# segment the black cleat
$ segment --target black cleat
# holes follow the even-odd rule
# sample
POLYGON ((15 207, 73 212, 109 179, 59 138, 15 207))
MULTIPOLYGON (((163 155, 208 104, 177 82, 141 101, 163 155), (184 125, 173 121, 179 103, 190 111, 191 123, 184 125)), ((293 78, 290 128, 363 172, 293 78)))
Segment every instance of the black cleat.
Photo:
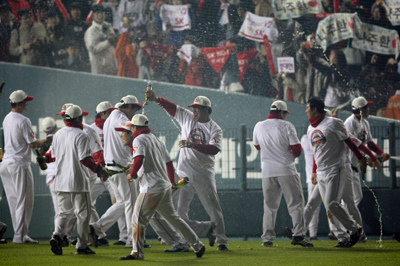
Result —
POLYGON ((213 247, 215 243, 216 237, 213 233, 213 227, 212 225, 208 233, 206 234, 208 235, 206 235, 209 240, 209 244, 212 248, 213 247))
POLYGON ((294 236, 296 237, 293 237, 291 244, 294 245, 300 245, 304 247, 309 248, 314 247, 315 246, 303 237, 299 236, 294 236))
POLYGON ((123 256, 125 257, 120 257, 120 260, 139 260, 137 258, 130 254, 131 255, 123 256))
POLYGON ((78 241, 78 239, 74 239, 73 240, 72 239, 70 243, 72 244, 70 245, 76 245, 78 241))
POLYGON ((189 252, 190 250, 191 249, 187 246, 184 246, 180 244, 174 246, 170 249, 164 250, 166 253, 183 252, 189 252))
POLYGON ((350 248, 351 246, 350 242, 348 241, 340 241, 336 246, 335 244, 335 248, 350 248))
POLYGON ((262 246, 265 247, 273 247, 273 241, 267 241, 263 242, 262 246))
POLYGON ((67 236, 64 236, 62 242, 62 247, 68 247, 69 245, 69 240, 67 236))
POLYGON ((95 231, 94 227, 91 225, 90 224, 89 238, 91 245, 97 248, 99 245, 98 240, 98 236, 95 231))
POLYGON ((356 231, 354 232, 350 235, 350 241, 349 241, 351 246, 353 246, 357 243, 358 243, 361 237, 363 230, 361 227, 356 231))
POLYGON ((0 239, 0 244, 7 244, 7 240, 5 239, 0 239))
POLYGON ((55 235, 54 234, 50 240, 51 250, 55 255, 61 255, 63 254, 62 245, 62 241, 60 237, 61 236, 55 235))
POLYGON ((88 247, 80 249, 78 249, 76 250, 76 254, 79 255, 92 255, 97 254, 88 247))
POLYGON ((221 251, 229 251, 229 250, 226 244, 219 244, 218 246, 218 250, 221 251))
POLYGON ((286 226, 284 232, 284 236, 285 236, 291 239, 293 238, 293 233, 291 229, 287 227, 286 226))
POLYGON ((202 257, 204 254, 206 249, 204 245, 200 250, 201 251, 199 251, 195 253, 197 258, 202 258, 202 257))
POLYGON ((99 238, 98 241, 98 245, 101 246, 109 246, 109 242, 107 238, 99 238))
POLYGON ((150 248, 153 247, 149 244, 145 243, 144 246, 144 248, 150 248))
POLYGON ((331 230, 328 235, 328 239, 331 240, 337 240, 337 239, 333 232, 331 230))
POLYGON ((116 242, 112 245, 121 245, 125 246, 126 244, 126 242, 122 241, 120 241, 120 240, 116 242))

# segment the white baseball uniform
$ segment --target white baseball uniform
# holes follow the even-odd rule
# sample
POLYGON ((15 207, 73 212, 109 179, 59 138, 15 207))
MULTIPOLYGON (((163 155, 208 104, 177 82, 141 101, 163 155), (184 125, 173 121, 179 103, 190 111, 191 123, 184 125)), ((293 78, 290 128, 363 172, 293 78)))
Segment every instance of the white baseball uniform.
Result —
POLYGON ((304 200, 300 177, 296 169, 294 161, 295 157, 291 151, 290 146, 300 144, 295 128, 290 122, 280 119, 267 119, 256 124, 253 133, 253 141, 254 145, 259 146, 261 150, 262 184, 264 199, 263 233, 262 238, 263 242, 272 241, 276 238, 275 227, 275 223, 278 210, 283 192, 293 224, 293 237, 298 236, 303 236, 304 228, 303 212, 304 206, 304 200))
POLYGON ((324 117, 322 121, 315 127, 310 125, 308 129, 307 135, 311 143, 314 155, 315 161, 317 165, 318 187, 326 209, 330 211, 341 223, 348 231, 355 232, 361 227, 350 215, 346 208, 343 207, 340 202, 345 192, 346 186, 349 187, 349 180, 351 172, 350 165, 347 158, 347 149, 344 142, 349 136, 344 126, 343 122, 339 119, 328 117, 324 117))
MULTIPOLYGON (((217 245, 226 245, 228 240, 225 229, 224 219, 217 192, 214 167, 215 163, 215 156, 203 153, 195 149, 184 148, 180 150, 177 172, 180 177, 189 177, 190 182, 179 191, 179 197, 177 210, 179 215, 185 220, 196 233, 199 237, 206 237, 212 227, 216 238, 217 245), (206 222, 190 220, 188 215, 190 204, 196 192, 202 204, 211 220, 206 222)), ((182 140, 189 140, 197 144, 213 145, 221 151, 222 130, 216 122, 211 119, 205 123, 195 121, 192 112, 180 106, 176 106, 176 111, 174 117, 180 125, 182 131, 181 135, 182 140)))
POLYGON ((55 158, 56 168, 55 191, 57 192, 58 214, 57 225, 53 234, 61 237, 61 240, 67 233, 67 226, 70 220, 69 212, 72 208, 77 218, 77 225, 78 241, 76 247, 78 249, 83 249, 87 246, 89 235, 90 205, 89 180, 84 169, 86 168, 80 161, 90 156, 89 143, 89 139, 86 133, 79 128, 67 126, 59 130, 53 137, 53 150, 52 157, 55 158))
POLYGON ((0 173, 10 210, 14 232, 13 243, 23 243, 28 237, 29 225, 31 220, 34 201, 34 182, 31 167, 31 149, 28 145, 36 141, 35 135, 32 129, 31 121, 22 114, 15 112, 10 112, 3 120, 4 135, 5 147, 4 146, 5 153, 0 168, 0 173))
MULTIPOLYGON (((110 183, 107 179, 104 183, 98 178, 96 178, 94 183, 92 184, 90 192, 93 207, 94 206, 96 206, 96 202, 98 197, 107 189, 109 193, 111 198, 111 202, 115 202, 115 196, 110 184, 110 183)), ((119 241, 126 242, 128 238, 128 234, 125 216, 125 214, 124 214, 119 218, 118 219, 119 237, 119 241)), ((98 134, 103 147, 104 139, 103 129, 98 127, 95 122, 89 126, 98 134)), ((92 223, 96 222, 98 219, 96 220, 91 220, 92 223)))
MULTIPOLYGON (((362 118, 358 118, 353 114, 345 120, 344 124, 348 132, 352 134, 357 138, 364 144, 366 144, 373 141, 371 133, 370 126, 368 121, 362 118)), ((354 196, 357 207, 363 198, 361 181, 359 174, 353 171, 353 184, 354 196)), ((358 168, 358 160, 354 154, 350 153, 350 158, 352 166, 358 168)))
MULTIPOLYGON (((126 223, 128 225, 132 224, 132 215, 133 207, 139 191, 136 182, 128 182, 126 178, 126 174, 122 173, 113 175, 108 179, 116 197, 116 203, 112 205, 98 221, 92 224, 95 229, 97 234, 100 234, 100 228, 105 232, 125 213, 126 223)), ((104 155, 107 168, 119 171, 119 167, 115 166, 116 163, 125 167, 132 162, 131 148, 124 145, 120 133, 114 129, 130 121, 125 114, 119 110, 114 110, 107 119, 104 125, 104 155)), ((159 236, 169 245, 176 245, 185 242, 169 224, 161 217, 151 219, 150 224, 159 236)), ((132 229, 129 225, 127 229, 128 233, 127 247, 132 246, 132 229)))
POLYGON ((136 137, 133 142, 133 156, 144 156, 143 164, 138 174, 139 178, 140 192, 135 204, 132 221, 133 227, 133 244, 132 255, 139 259, 144 259, 144 238, 146 228, 150 220, 157 210, 170 224, 180 232, 197 253, 203 246, 198 237, 185 221, 178 215, 174 208, 172 198, 171 187, 171 183, 167 176, 166 163, 171 161, 170 157, 164 144, 160 141, 151 133, 143 133, 136 137))

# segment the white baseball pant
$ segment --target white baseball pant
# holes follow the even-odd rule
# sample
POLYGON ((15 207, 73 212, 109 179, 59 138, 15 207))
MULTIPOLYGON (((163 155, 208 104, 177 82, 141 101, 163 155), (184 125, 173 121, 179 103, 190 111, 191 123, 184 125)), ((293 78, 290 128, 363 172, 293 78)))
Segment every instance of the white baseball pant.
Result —
MULTIPOLYGON (((319 217, 320 209, 320 205, 322 202, 322 198, 321 201, 317 208, 316 208, 308 226, 309 234, 310 238, 315 237, 317 237, 318 233, 319 217)), ((318 186, 315 185, 311 183, 313 182, 309 182, 308 184, 307 182, 308 195, 308 199, 310 199, 312 195, 313 190, 318 186)))
POLYGON ((86 248, 88 242, 89 234, 90 206, 90 196, 88 192, 57 192, 57 196, 58 208, 59 211, 57 219, 57 224, 55 230, 53 234, 60 236, 61 240, 67 234, 68 224, 70 221, 70 211, 72 208, 77 219, 77 227, 78 241, 76 245, 76 249, 81 249, 86 248))
MULTIPOLYGON (((115 196, 110 184, 109 181, 103 182, 98 178, 97 178, 93 185, 91 187, 90 193, 93 206, 96 206, 96 202, 98 197, 106 190, 108 190, 110 195, 112 204, 116 202, 115 196)), ((119 231, 119 241, 127 242, 128 237, 127 227, 126 223, 125 214, 124 214, 117 220, 119 231)), ((99 218, 98 215, 96 220, 96 217, 92 215, 91 218, 91 223, 95 223, 99 218)))
MULTIPOLYGON (((202 174, 193 172, 187 185, 179 190, 177 210, 179 215, 193 230, 199 237, 206 237, 212 226, 215 235, 217 244, 227 244, 228 240, 226 234, 223 215, 219 200, 214 174, 209 176, 202 174), (194 196, 196 192, 199 198, 199 199, 210 218, 212 221, 197 221, 189 219, 188 214, 190 208, 190 204, 194 196)), ((183 176, 180 172, 179 176, 183 176)))
POLYGON ((355 205, 358 207, 363 198, 362 186, 360 176, 359 174, 360 170, 357 171, 359 171, 358 173, 353 170, 352 171, 353 178, 352 181, 352 185, 354 197, 355 205))
POLYGON ((24 238, 28 236, 29 228, 33 210, 34 200, 34 183, 32 171, 30 165, 23 165, 11 162, 2 162, 0 165, 0 174, 8 202, 11 215, 14 232, 13 243, 24 243, 24 238))
POLYGON ((281 200, 283 194, 285 198, 290 216, 291 216, 293 225, 293 236, 302 236, 305 230, 303 214, 304 208, 304 201, 303 192, 299 175, 292 175, 288 176, 262 178, 262 184, 264 200, 263 230, 262 238, 263 242, 272 241, 276 238, 275 225, 276 219, 281 200))
POLYGON ((361 227, 351 216, 348 211, 341 203, 344 193, 348 194, 350 190, 346 191, 346 186, 351 188, 349 181, 351 169, 342 165, 340 166, 333 167, 323 172, 317 171, 318 181, 318 187, 326 209, 330 211, 348 231, 353 232, 357 231, 361 227))
POLYGON ((144 243, 145 231, 150 220, 156 211, 160 213, 171 225, 179 231, 192 247, 195 252, 198 252, 203 246, 198 237, 185 221, 179 216, 175 210, 173 205, 171 189, 168 188, 162 192, 156 193, 140 193, 136 201, 133 213, 132 221, 133 231, 133 246, 131 254, 138 257, 140 259, 144 259, 144 243))

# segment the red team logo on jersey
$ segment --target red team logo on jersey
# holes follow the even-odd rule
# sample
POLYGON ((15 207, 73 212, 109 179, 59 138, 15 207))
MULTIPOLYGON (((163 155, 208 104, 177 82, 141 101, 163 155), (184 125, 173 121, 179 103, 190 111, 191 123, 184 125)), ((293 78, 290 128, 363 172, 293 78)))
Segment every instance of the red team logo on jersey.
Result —
POLYGON ((315 130, 311 135, 311 143, 312 147, 316 147, 317 151, 318 150, 318 146, 322 145, 326 143, 326 138, 323 133, 319 130, 315 130))
POLYGON ((206 144, 207 142, 205 138, 205 135, 201 128, 195 128, 189 133, 189 137, 188 140, 189 140, 196 144, 206 144))

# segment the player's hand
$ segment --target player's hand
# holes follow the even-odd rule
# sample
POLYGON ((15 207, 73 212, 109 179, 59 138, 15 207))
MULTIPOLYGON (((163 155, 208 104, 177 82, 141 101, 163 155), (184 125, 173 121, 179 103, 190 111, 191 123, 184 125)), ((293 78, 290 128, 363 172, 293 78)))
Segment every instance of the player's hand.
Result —
POLYGON ((381 155, 382 159, 383 162, 389 160, 390 158, 390 154, 386 153, 384 153, 381 155))
POLYGON ((178 142, 180 143, 178 144, 180 148, 193 148, 194 144, 192 141, 186 140, 182 140, 178 142))
POLYGON ((160 101, 159 97, 157 97, 152 86, 148 86, 146 89, 145 94, 146 99, 149 101, 158 102, 160 101))
POLYGON ((103 182, 107 181, 107 180, 109 176, 109 175, 106 169, 104 168, 103 168, 98 172, 98 176, 99 176, 101 181, 103 182))
POLYGON ((127 176, 127 180, 131 182, 132 181, 135 179, 139 178, 138 177, 137 175, 132 176, 130 172, 127 176))
POLYGON ((382 167, 380 162, 378 161, 380 160, 376 160, 372 162, 372 168, 375 169, 376 169, 380 172, 382 171, 382 167))
POLYGON ((312 183, 313 185, 317 185, 318 183, 317 179, 317 175, 318 174, 314 173, 312 175, 312 183))

